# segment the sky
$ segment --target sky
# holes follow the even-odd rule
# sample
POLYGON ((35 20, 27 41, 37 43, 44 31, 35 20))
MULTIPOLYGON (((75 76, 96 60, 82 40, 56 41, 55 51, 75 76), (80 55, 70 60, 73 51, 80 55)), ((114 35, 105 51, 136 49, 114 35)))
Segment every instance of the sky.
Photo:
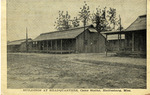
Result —
POLYGON ((7 0, 7 40, 10 41, 22 39, 25 39, 26 37, 26 27, 28 30, 28 37, 33 39, 35 38, 42 33, 50 32, 52 31, 56 31, 54 24, 55 24, 56 19, 58 16, 58 11, 68 11, 72 18, 78 15, 81 6, 82 7, 84 5, 84 1, 86 1, 90 8, 91 13, 95 11, 95 10, 98 6, 103 9, 105 7, 109 8, 110 7, 115 8, 116 10, 117 16, 121 15, 122 25, 125 28, 129 26, 133 21, 135 21, 138 16, 146 14, 146 0, 7 0))

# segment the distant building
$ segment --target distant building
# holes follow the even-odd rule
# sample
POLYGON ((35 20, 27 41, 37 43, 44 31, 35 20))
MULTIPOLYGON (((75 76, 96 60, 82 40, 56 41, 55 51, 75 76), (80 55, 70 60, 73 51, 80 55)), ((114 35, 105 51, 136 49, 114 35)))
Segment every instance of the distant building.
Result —
MULTIPOLYGON (((107 42, 108 40, 107 47, 108 51, 110 52, 114 52, 118 51, 119 48, 118 47, 119 44, 118 35, 110 35, 109 37, 108 35, 107 42)), ((120 47, 124 47, 125 45, 125 35, 120 35, 122 36, 120 40, 120 47)))
POLYGON ((105 52, 105 38, 102 34, 97 32, 93 27, 86 27, 84 32, 84 27, 80 27, 80 28, 69 29, 67 30, 51 32, 47 33, 43 33, 33 40, 33 51, 38 52, 56 53, 72 53, 70 52, 79 53, 98 53, 105 52))
MULTIPOLYGON (((26 39, 20 39, 22 40, 9 41, 7 44, 7 51, 10 52, 25 52, 27 50, 26 47, 27 49, 26 44, 26 39)), ((28 47, 31 51, 32 47, 32 40, 30 37, 28 40, 28 47)))

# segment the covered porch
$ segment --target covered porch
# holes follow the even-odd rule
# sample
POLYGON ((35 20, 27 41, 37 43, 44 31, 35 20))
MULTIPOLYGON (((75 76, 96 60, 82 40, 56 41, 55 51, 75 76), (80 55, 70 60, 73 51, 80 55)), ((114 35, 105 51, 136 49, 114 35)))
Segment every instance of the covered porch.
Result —
POLYGON ((116 40, 118 40, 118 44, 116 54, 119 55, 144 55, 145 57, 146 53, 146 30, 140 30, 136 31, 115 31, 103 32, 106 36, 106 44, 105 42, 106 50, 106 57, 108 52, 109 53, 108 47, 109 49, 108 44, 109 44, 107 39, 109 35, 118 35, 118 39, 116 40), (121 45, 122 41, 121 39, 122 35, 125 35, 124 46, 121 45))
POLYGON ((48 53, 57 53, 55 54, 60 53, 60 54, 67 53, 71 53, 75 52, 75 41, 76 43, 75 39, 55 39, 53 40, 48 40, 34 41, 33 43, 33 47, 32 52, 48 53))

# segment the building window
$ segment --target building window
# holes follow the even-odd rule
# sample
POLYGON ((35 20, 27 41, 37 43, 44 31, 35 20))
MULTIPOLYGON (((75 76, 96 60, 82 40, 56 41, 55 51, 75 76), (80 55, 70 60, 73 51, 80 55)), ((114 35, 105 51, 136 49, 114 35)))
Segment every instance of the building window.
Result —
POLYGON ((38 43, 37 42, 33 42, 34 45, 38 43))

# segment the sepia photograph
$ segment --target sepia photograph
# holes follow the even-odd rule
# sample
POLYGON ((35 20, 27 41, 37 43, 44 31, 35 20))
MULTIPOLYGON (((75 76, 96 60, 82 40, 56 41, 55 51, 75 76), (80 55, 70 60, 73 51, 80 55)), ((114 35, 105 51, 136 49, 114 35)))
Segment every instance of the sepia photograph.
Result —
POLYGON ((6 0, 6 42, 7 68, 7 89, 147 89, 147 0, 6 0))

